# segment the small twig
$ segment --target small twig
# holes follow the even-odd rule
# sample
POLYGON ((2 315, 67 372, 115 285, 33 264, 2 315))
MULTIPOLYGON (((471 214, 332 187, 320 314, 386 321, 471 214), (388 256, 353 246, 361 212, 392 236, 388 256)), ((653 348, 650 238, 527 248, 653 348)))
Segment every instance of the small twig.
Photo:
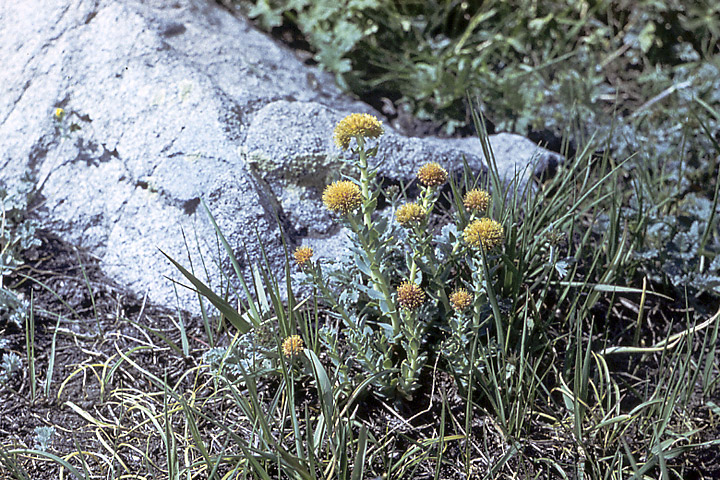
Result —
POLYGON ((645 353, 658 352, 671 349, 678 345, 683 338, 707 327, 717 320, 720 316, 720 309, 718 312, 700 325, 696 325, 671 336, 665 340, 663 340, 650 347, 633 347, 623 346, 609 347, 604 349, 599 352, 599 355, 604 355, 616 353, 645 353))
POLYGON ((693 83, 689 80, 671 86, 667 88, 657 95, 646 102, 636 111, 632 114, 630 118, 633 119, 642 114, 646 110, 656 103, 662 100, 673 93, 679 90, 689 87, 693 83))
POLYGON ((145 309, 148 296, 148 292, 146 289, 141 307, 141 308, 136 320, 139 324, 141 320, 145 309))

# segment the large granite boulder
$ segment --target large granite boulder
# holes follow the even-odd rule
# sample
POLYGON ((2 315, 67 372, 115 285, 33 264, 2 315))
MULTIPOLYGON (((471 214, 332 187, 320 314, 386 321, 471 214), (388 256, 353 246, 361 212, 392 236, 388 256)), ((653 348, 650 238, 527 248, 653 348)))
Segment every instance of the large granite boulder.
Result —
MULTIPOLYGON (((248 21, 207 0, 25 0, 0 3, 0 182, 11 185, 28 173, 36 186, 37 215, 42 224, 65 239, 96 254, 109 277, 156 302, 175 304, 174 287, 162 276, 179 277, 159 249, 188 265, 188 254, 198 272, 208 270, 211 282, 219 279, 218 267, 228 260, 218 251, 214 231, 199 202, 203 198, 245 267, 261 259, 260 242, 265 247, 272 265, 279 269, 284 261, 276 212, 282 220, 291 246, 309 238, 331 237, 338 234, 320 202, 323 185, 337 174, 339 150, 331 142, 332 129, 339 119, 352 112, 378 113, 335 88, 330 76, 302 64, 289 50, 253 28, 248 21), (61 120, 53 114, 59 107, 65 110, 61 120), (199 253, 206 259, 202 268, 199 253)), ((485 166, 478 139, 407 138, 388 128, 380 153, 382 176, 407 181, 420 164, 431 159, 456 169, 464 158, 480 172, 485 166)), ((501 170, 507 175, 530 164, 539 169, 559 158, 516 135, 497 135, 490 138, 501 170)), ((181 307, 197 312, 197 300, 188 292, 181 292, 181 307)))

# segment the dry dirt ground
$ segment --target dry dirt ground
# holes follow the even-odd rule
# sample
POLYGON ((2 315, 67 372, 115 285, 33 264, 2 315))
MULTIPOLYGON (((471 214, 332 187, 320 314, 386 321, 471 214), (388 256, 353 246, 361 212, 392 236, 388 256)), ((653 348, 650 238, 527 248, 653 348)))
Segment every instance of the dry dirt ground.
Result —
MULTIPOLYGON (((30 254, 35 260, 27 261, 5 283, 34 301, 36 371, 38 380, 36 400, 32 401, 24 332, 7 325, 1 336, 10 340, 11 348, 23 357, 22 375, 0 389, 0 437, 3 445, 35 447, 35 427, 50 426, 55 428, 50 451, 62 455, 81 450, 109 455, 102 441, 113 443, 112 434, 105 430, 99 436, 97 427, 79 412, 84 410, 100 423, 113 423, 113 416, 124 413, 111 394, 114 390, 127 388, 141 390, 149 386, 142 376, 121 366, 111 371, 120 358, 119 352, 128 353, 137 347, 148 347, 137 351, 132 357, 142 367, 159 376, 178 377, 182 371, 198 362, 199 356, 183 358, 171 353, 169 347, 160 345, 142 325, 163 332, 177 340, 178 332, 173 320, 177 321, 177 313, 169 309, 147 304, 115 285, 102 275, 96 259, 50 235, 41 234, 42 245, 30 254), (49 398, 44 393, 53 342, 55 351, 49 398)), ((32 479, 58 479, 58 466, 54 463, 25 458, 22 463, 32 479)), ((186 327, 195 352, 201 352, 204 347, 196 325, 191 323, 186 327)), ((132 455, 124 461, 132 462, 132 455)))

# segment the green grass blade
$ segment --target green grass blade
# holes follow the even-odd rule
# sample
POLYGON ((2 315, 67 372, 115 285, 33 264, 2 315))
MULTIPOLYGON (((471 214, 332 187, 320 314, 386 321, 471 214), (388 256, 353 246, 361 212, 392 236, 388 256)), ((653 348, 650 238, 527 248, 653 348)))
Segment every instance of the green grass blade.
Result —
POLYGON ((217 295, 208 287, 177 262, 164 252, 160 250, 163 255, 192 283, 196 290, 208 299, 241 333, 245 333, 252 329, 252 325, 243 319, 243 317, 226 301, 217 295))
POLYGON ((8 454, 13 455, 21 454, 24 455, 34 455, 47 458, 60 465, 61 467, 66 469, 78 479, 83 480, 90 480, 90 476, 82 474, 73 466, 64 459, 58 456, 48 452, 32 449, 14 449, 7 452, 8 454))
POLYGON ((358 438, 357 450, 355 458, 351 480, 363 480, 365 459, 367 448, 367 427, 362 424, 358 438))
POLYGON ((48 365, 45 386, 45 394, 46 398, 50 399, 50 392, 54 370, 56 356, 57 334, 61 319, 61 317, 58 313, 56 323, 51 342, 51 346, 48 361, 48 365))

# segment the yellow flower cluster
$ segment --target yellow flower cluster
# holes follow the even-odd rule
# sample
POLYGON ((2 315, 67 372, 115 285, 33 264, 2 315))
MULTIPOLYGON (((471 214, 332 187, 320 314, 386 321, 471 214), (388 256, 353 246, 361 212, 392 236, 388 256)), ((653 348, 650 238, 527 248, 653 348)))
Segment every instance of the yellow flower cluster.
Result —
POLYGON ((427 187, 436 187, 441 185, 446 182, 449 173, 436 162, 430 162, 421 166, 417 174, 420 183, 427 187))
POLYGON ((396 213, 397 222, 404 227, 409 227, 413 224, 418 224, 422 222, 426 214, 425 209, 420 205, 416 203, 408 203, 399 207, 396 213))
POLYGON ((285 356, 290 357, 298 355, 302 352, 304 344, 302 338, 298 335, 291 335, 284 340, 282 345, 282 349, 285 356))
POLYGON ((323 202, 328 209, 334 212, 345 215, 355 210, 361 206, 363 200, 361 192, 358 186, 354 183, 350 181, 336 181, 325 188, 323 195, 323 202))
POLYGON ((296 248, 293 254, 296 263, 299 267, 304 268, 310 261, 314 253, 312 248, 307 246, 303 246, 296 248))
POLYGON ((54 116, 56 120, 61 120, 64 118, 65 114, 65 112, 63 108, 56 108, 55 113, 54 111, 54 116))
POLYGON ((474 189, 467 192, 464 196, 463 203, 466 208, 471 211, 484 211, 488 208, 490 201, 490 196, 488 192, 484 190, 478 189, 474 189))
POLYGON ((337 146, 344 150, 348 149, 351 140, 356 137, 371 138, 376 138, 380 136, 384 133, 381 122, 374 116, 363 113, 354 113, 346 117, 339 122, 335 128, 334 133, 334 140, 337 146))
POLYGON ((465 310, 472 305, 473 301, 473 297, 467 290, 463 288, 459 288, 452 293, 449 298, 451 304, 454 310, 460 312, 465 310))
POLYGON ((400 306, 408 310, 414 310, 420 307, 425 302, 425 293, 418 285, 405 281, 397 288, 397 299, 400 306))
POLYGON ((494 220, 487 218, 472 221, 463 231, 463 236, 466 243, 473 247, 478 248, 482 245, 485 250, 490 250, 501 244, 504 238, 504 230, 501 224, 494 220))

